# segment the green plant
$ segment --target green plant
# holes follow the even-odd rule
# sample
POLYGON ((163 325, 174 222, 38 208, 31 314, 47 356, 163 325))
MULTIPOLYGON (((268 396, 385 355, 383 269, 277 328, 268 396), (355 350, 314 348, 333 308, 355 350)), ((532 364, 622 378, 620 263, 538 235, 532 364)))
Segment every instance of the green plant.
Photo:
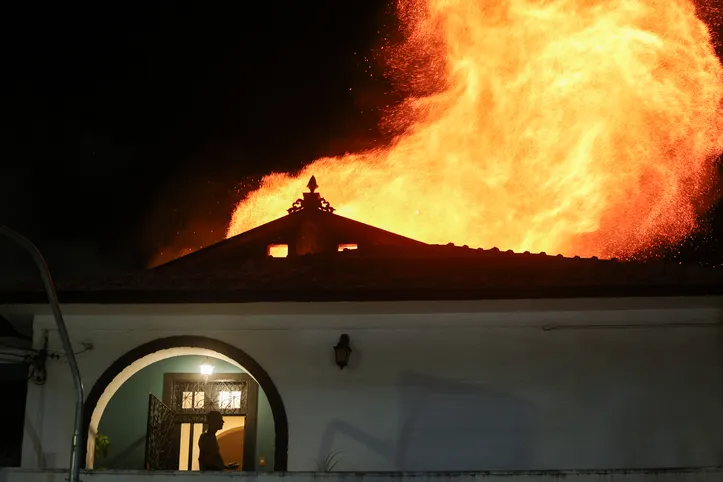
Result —
POLYGON ((329 452, 325 458, 317 461, 317 471, 327 473, 332 471, 340 461, 339 457, 342 452, 337 450, 329 452))
POLYGON ((110 441, 108 436, 101 434, 103 433, 97 432, 95 439, 95 454, 94 461, 96 464, 105 458, 108 454, 108 450, 110 445, 110 441))

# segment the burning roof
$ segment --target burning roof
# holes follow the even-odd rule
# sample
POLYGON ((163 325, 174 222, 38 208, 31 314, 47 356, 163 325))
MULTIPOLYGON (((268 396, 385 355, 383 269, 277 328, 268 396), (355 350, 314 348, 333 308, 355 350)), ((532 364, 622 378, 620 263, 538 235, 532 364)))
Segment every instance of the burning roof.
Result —
MULTIPOLYGON (((430 245, 336 215, 330 205, 316 192, 317 182, 312 178, 307 192, 288 209, 288 215, 153 269, 113 277, 58 284, 60 300, 65 303, 120 303, 169 302, 185 303, 279 301, 337 301, 493 299, 708 295, 723 294, 723 272, 717 269, 660 262, 634 262, 503 251, 496 249, 473 249, 451 245, 430 245), (275 256, 269 249, 274 246, 285 246, 284 257, 275 256)), ((43 301, 42 291, 0 294, 5 302, 22 303, 43 301)))
POLYGON ((442 244, 450 241, 477 247, 497 247, 585 256, 624 257, 663 245, 676 244, 698 226, 698 214, 715 200, 716 160, 723 151, 723 68, 714 48, 716 41, 701 15, 716 0, 397 0, 401 43, 391 42, 372 56, 384 61, 384 76, 402 88, 406 101, 391 107, 381 125, 394 127, 394 141, 370 150, 316 160, 297 173, 273 173, 263 178, 260 187, 238 203, 227 232, 231 236, 273 220, 302 183, 314 172, 330 184, 325 193, 334 203, 338 214, 428 243, 442 244))

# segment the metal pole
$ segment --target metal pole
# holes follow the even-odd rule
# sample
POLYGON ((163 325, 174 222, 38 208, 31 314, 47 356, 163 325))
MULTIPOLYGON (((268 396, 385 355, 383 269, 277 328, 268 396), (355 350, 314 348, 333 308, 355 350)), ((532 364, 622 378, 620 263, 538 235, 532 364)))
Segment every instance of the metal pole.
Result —
POLYGON ((74 383, 76 395, 75 420, 71 454, 69 482, 79 482, 80 464, 81 431, 83 416, 83 401, 84 401, 82 380, 68 332, 63 318, 60 306, 49 269, 39 249, 29 240, 17 232, 0 223, 0 232, 13 240, 28 252, 32 257, 39 270, 44 286, 58 329, 70 367, 74 383))

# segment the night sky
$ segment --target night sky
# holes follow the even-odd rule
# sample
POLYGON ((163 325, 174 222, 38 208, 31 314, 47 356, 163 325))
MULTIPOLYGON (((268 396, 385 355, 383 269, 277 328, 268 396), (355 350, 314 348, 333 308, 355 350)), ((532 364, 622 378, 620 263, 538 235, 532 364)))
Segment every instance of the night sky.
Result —
MULTIPOLYGON (((324 0, 304 3, 285 0, 272 2, 160 2, 128 3, 87 2, 57 3, 12 2, 0 16, 3 54, 2 97, 4 154, 0 174, 0 221, 31 237, 48 255, 51 268, 114 265, 143 267, 159 249, 171 244, 204 244, 221 239, 235 203, 243 196, 237 185, 246 178, 256 179, 272 170, 292 170, 320 156, 369 147, 385 141, 376 126, 383 106, 399 100, 379 72, 383 66, 364 59, 394 28, 394 14, 385 0, 324 0)), ((716 213, 706 217, 706 230, 682 247, 685 260, 720 263, 720 222, 716 213)))

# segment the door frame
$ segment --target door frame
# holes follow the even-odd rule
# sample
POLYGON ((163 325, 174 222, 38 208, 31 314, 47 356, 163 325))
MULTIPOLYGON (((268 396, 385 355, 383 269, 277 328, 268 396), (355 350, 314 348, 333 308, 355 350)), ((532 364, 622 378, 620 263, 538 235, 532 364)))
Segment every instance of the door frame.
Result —
MULTIPOLYGON (((258 403, 258 384, 252 377, 245 373, 219 373, 208 375, 204 375, 197 373, 164 373, 162 402, 172 408, 173 387, 175 382, 246 382, 247 392, 247 401, 244 425, 244 444, 242 458, 242 471, 256 471, 256 450, 258 403)), ((178 435, 180 442, 180 425, 178 435)))

